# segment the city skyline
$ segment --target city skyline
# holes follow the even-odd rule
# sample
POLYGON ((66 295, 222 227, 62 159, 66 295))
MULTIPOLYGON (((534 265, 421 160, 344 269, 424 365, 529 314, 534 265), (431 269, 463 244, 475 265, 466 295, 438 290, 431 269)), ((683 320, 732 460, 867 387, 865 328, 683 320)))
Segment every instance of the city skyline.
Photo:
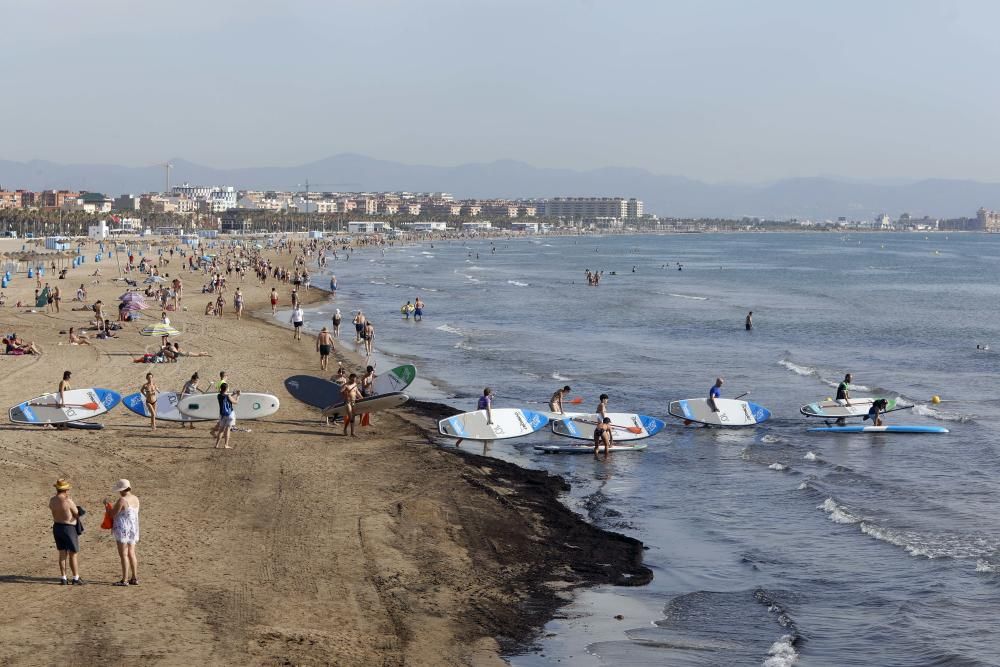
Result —
POLYGON ((548 168, 632 167, 714 183, 762 183, 794 177, 831 176, 879 182, 936 178, 1000 181, 1000 164, 993 159, 1000 132, 990 115, 1000 93, 988 85, 988 67, 1000 54, 992 33, 1000 8, 988 2, 894 1, 818 6, 790 1, 682 3, 576 1, 528 2, 302 2, 291 5, 226 0, 206 5, 180 0, 170 10, 113 0, 58 7, 61 20, 52 22, 53 0, 9 7, 10 34, 0 49, 14 63, 8 89, 18 93, 0 112, 8 136, 0 160, 150 166, 178 156, 219 168, 300 164, 348 151, 411 164, 443 166, 513 159, 548 168))

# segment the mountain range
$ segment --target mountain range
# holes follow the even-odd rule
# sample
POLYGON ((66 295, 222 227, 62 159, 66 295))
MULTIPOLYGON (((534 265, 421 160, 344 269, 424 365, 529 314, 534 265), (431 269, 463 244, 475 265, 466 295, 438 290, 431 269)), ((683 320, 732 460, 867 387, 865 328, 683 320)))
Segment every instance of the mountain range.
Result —
MULTIPOLYGON (((775 219, 795 218, 821 220, 845 216, 850 219, 867 219, 884 212, 894 217, 902 212, 943 218, 973 216, 979 207, 1000 209, 1000 184, 968 180, 870 181, 832 177, 790 178, 762 184, 710 183, 678 176, 661 175, 639 168, 610 167, 588 170, 541 168, 511 159, 446 167, 406 164, 347 153, 298 166, 219 169, 196 164, 179 158, 172 160, 171 184, 232 185, 242 189, 302 190, 308 178, 311 190, 450 192, 458 198, 535 198, 561 196, 622 196, 643 199, 646 212, 672 217, 735 217, 754 216, 775 219)), ((22 162, 0 160, 0 189, 74 189, 101 192, 111 195, 160 191, 166 182, 164 166, 135 167, 95 164, 61 164, 38 160, 22 162)))

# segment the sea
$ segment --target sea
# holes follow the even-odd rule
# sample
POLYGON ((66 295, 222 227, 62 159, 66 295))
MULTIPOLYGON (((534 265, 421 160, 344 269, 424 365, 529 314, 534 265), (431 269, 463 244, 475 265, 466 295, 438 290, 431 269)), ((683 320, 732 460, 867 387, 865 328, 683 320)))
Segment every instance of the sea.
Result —
POLYGON ((589 411, 606 392, 612 411, 639 412, 669 421, 644 451, 615 453, 607 460, 535 453, 533 446, 567 441, 547 432, 491 445, 487 454, 563 476, 573 487, 562 500, 587 521, 643 540, 655 579, 643 588, 598 587, 577 591, 533 643, 507 658, 514 667, 642 665, 978 666, 1000 664, 1000 524, 1000 388, 995 380, 1000 361, 1000 234, 799 233, 630 235, 434 241, 340 253, 312 283, 339 281, 335 299, 308 312, 307 327, 327 326, 334 306, 345 316, 340 344, 353 345, 352 314, 361 308, 375 326, 378 367, 413 362, 421 378, 410 388, 414 396, 472 410, 485 385, 496 392, 494 406, 542 409, 554 390, 568 384, 589 411), (946 426, 950 434, 812 434, 799 406, 832 396, 846 372, 854 374, 853 394, 899 398, 915 407, 887 415, 888 423, 946 426), (721 429, 686 426, 666 414, 669 400, 705 397, 716 376, 725 378, 724 397, 743 395, 772 411, 772 419, 756 427, 721 429), (423 321, 404 320, 399 307, 418 296, 427 303, 423 321), (599 287, 587 285, 587 270, 604 272, 599 287), (747 312, 753 311, 754 330, 743 327, 747 312))

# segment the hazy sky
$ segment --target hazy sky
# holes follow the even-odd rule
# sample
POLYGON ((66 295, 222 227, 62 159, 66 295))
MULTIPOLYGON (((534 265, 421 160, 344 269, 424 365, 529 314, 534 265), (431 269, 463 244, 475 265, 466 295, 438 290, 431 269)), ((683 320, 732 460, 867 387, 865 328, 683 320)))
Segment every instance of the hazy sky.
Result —
POLYGON ((1000 57, 1000 2, 913 0, 316 0, 174 0, 166 3, 125 0, 0 0, 3 19, 0 159, 151 164, 176 156, 219 167, 299 164, 345 151, 405 162, 445 165, 510 157, 544 167, 631 166, 714 181, 758 181, 787 176, 836 175, 864 178, 949 177, 1000 181, 1000 93, 996 73, 1000 57))

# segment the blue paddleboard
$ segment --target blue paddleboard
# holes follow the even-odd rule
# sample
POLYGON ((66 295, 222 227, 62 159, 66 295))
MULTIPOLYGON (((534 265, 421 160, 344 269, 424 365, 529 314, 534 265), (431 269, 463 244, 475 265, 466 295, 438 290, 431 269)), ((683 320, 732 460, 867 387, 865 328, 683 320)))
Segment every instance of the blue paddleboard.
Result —
POLYGON ((806 429, 811 432, 850 433, 949 433, 948 429, 940 426, 906 425, 869 426, 859 425, 846 425, 843 426, 817 427, 806 429))

